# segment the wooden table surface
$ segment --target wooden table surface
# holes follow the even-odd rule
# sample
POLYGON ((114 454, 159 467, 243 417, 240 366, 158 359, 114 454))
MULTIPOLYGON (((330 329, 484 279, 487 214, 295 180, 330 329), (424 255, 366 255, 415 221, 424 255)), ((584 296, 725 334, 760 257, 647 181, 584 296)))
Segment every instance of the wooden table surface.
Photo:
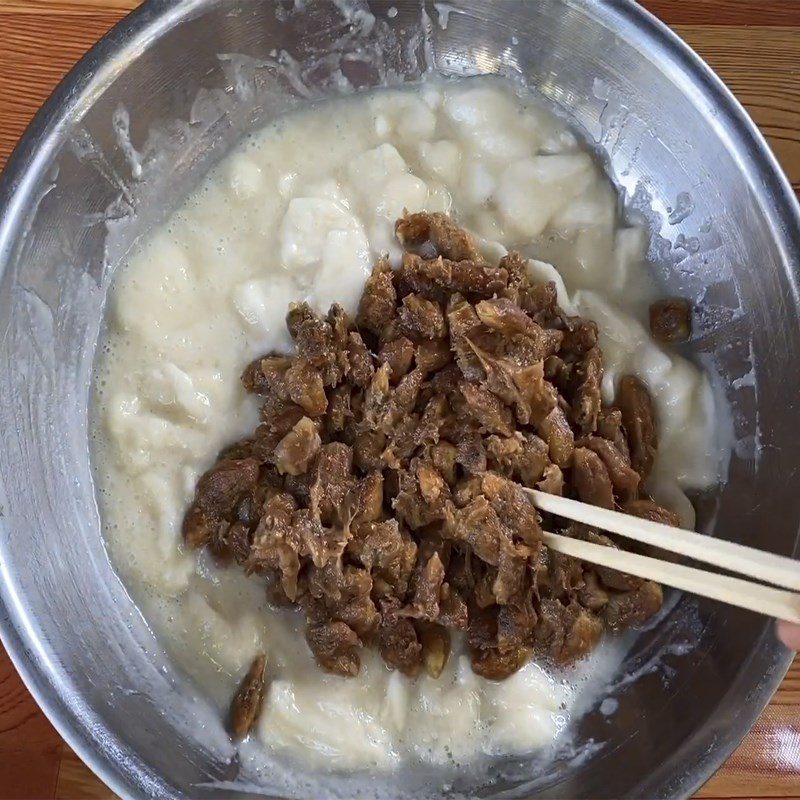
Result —
MULTIPOLYGON (((767 137, 796 190, 800 192, 800 0, 645 0, 645 5, 669 24, 705 58, 739 97, 767 137)), ((103 34, 140 0, 0 0, 0 168, 38 107, 77 59, 103 34)), ((114 797, 60 738, 32 699, 0 646, 0 800, 88 799, 114 797)), ((796 659, 791 671, 763 716, 738 750, 699 793, 703 798, 800 798, 800 659, 796 659)))

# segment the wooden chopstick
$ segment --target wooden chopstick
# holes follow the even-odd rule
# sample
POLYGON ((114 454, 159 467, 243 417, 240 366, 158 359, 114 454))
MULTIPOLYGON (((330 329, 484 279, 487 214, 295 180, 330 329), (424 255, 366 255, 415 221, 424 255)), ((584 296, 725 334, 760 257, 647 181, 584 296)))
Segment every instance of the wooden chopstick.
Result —
POLYGON ((661 583, 682 590, 794 623, 800 623, 800 595, 737 578, 710 573, 705 571, 649 557, 548 532, 543 532, 544 543, 554 550, 573 557, 661 583))
POLYGON ((800 591, 800 561, 758 550, 750 547, 644 519, 562 497, 523 487, 537 509, 601 529, 613 532, 630 539, 689 557, 693 559, 773 585, 800 591))

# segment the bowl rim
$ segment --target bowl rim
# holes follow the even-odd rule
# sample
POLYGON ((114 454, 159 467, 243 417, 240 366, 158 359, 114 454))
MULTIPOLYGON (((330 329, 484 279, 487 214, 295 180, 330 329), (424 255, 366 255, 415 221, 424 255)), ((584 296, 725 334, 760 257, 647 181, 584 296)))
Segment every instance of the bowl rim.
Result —
MULTIPOLYGON (((13 254, 20 212, 26 206, 64 132, 80 121, 93 99, 102 94, 115 77, 112 62, 145 48, 153 35, 164 33, 220 0, 148 0, 117 22, 65 75, 25 129, 0 173, 0 277, 13 254)), ((719 130, 736 137, 753 158, 740 165, 753 185, 761 185, 760 196, 771 196, 780 225, 773 222, 773 234, 784 257, 795 292, 800 271, 800 204, 787 178, 760 130, 735 96, 699 55, 660 19, 633 0, 608 4, 601 0, 565 0, 570 5, 576 5, 616 23, 622 34, 633 31, 675 66, 687 89, 691 88, 721 119, 719 130)), ((45 660, 38 657, 37 637, 27 622, 23 599, 11 590, 5 565, 0 565, 0 639, 23 682, 58 733, 92 771, 117 795, 130 798, 137 789, 128 771, 120 769, 104 751, 92 746, 96 733, 87 739, 82 717, 60 692, 49 693, 46 675, 52 671, 45 660)), ((709 739, 709 746, 693 766, 688 766, 682 785, 670 787, 686 797, 698 790, 727 759, 756 722, 788 670, 795 654, 778 645, 765 627, 759 642, 773 650, 773 668, 749 699, 749 710, 742 715, 745 724, 722 742, 709 739)), ((7 525, 0 513, 0 536, 7 525)))

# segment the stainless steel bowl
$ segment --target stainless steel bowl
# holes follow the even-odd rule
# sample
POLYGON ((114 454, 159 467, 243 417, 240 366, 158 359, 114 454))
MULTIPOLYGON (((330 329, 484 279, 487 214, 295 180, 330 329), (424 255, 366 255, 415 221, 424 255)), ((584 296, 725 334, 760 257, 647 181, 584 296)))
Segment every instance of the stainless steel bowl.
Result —
MULTIPOLYGON (((466 0, 448 5, 414 2, 329 3, 243 0, 155 0, 123 21, 73 70, 39 114, 13 155, 0 182, 0 433, 0 627, 5 645, 32 692, 66 740, 115 791, 124 796, 211 797, 230 796, 237 763, 210 754, 207 744, 225 739, 221 729, 202 725, 203 702, 165 657, 107 560, 102 543, 89 463, 87 417, 90 372, 109 278, 133 240, 164 216, 242 133, 298 101, 341 91, 345 77, 353 87, 416 79, 428 68, 448 74, 501 73, 523 80, 573 116, 604 154, 629 208, 643 214, 650 228, 652 265, 667 291, 692 296, 700 306, 698 330, 689 350, 710 372, 730 408, 734 446, 727 482, 717 497, 701 499, 701 518, 707 529, 787 555, 796 552, 800 499, 795 477, 800 438, 794 406, 800 391, 797 276, 800 214, 790 188, 756 128, 724 86, 686 46, 635 3, 568 0, 466 0), (362 56, 382 50, 382 64, 362 56)), ((663 625, 640 635, 625 664, 642 675, 618 691, 619 710, 611 718, 591 710, 576 729, 577 742, 598 744, 582 762, 557 761, 534 772, 520 764, 518 781, 505 781, 502 797, 661 797, 690 795, 728 755, 755 720, 785 672, 791 656, 776 643, 768 619, 682 596, 663 625), (656 671, 646 669, 655 654, 662 658, 656 671)))

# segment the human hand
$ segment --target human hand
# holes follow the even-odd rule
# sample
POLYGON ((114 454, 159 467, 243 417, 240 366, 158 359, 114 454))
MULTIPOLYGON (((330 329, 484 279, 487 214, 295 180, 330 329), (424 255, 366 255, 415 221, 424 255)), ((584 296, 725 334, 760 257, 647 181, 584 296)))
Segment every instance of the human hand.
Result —
POLYGON ((796 651, 800 651, 800 625, 791 623, 781 620, 777 621, 777 634, 780 640, 790 649, 796 651))

